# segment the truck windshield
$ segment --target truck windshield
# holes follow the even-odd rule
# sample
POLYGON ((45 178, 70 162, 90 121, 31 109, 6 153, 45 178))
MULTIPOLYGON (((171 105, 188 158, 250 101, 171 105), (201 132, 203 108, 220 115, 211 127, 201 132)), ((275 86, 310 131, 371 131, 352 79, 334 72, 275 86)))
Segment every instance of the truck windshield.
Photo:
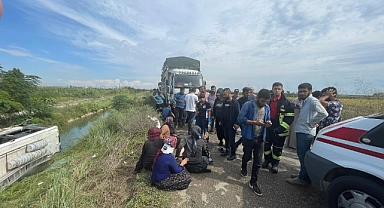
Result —
POLYGON ((197 87, 202 86, 202 76, 200 75, 190 75, 180 74, 176 74, 175 77, 175 87, 197 87))

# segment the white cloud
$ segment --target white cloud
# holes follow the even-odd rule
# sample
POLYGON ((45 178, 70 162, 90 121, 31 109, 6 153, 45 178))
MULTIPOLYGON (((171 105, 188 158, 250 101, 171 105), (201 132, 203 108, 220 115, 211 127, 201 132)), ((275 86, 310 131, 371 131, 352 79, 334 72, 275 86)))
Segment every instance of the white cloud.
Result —
POLYGON ((26 49, 21 47, 15 46, 11 46, 7 49, 3 48, 0 48, 0 52, 3 52, 9 54, 13 56, 22 57, 27 57, 32 59, 49 63, 60 63, 60 62, 53 60, 45 58, 42 58, 32 54, 26 49))
POLYGON ((120 87, 124 87, 145 88, 153 88, 157 86, 153 83, 145 82, 138 80, 131 81, 116 79, 106 80, 108 79, 90 80, 70 80, 66 81, 61 79, 57 79, 58 82, 65 83, 69 85, 82 86, 103 87, 109 88, 120 87))
MULTIPOLYGON (((294 90, 300 82, 311 82, 318 90, 326 85, 335 83, 344 88, 352 88, 354 79, 358 78, 369 80, 373 78, 384 80, 383 70, 384 66, 384 5, 383 1, 363 1, 348 0, 339 2, 318 0, 312 1, 289 0, 281 2, 269 1, 136 1, 115 0, 103 1, 85 0, 81 1, 47 0, 19 1, 34 9, 30 14, 36 17, 39 22, 45 21, 39 27, 56 35, 61 40, 71 44, 80 50, 72 52, 89 60, 101 62, 106 70, 120 68, 121 77, 132 77, 127 80, 147 80, 136 85, 146 86, 147 81, 157 83, 160 78, 160 69, 166 57, 184 55, 201 60, 202 71, 209 84, 225 87, 238 88, 247 85, 270 88, 271 82, 278 81, 286 83, 294 90)), ((113 79, 103 80, 99 79, 94 82, 87 81, 78 83, 101 83, 117 84, 113 79)), ((15 55, 23 55, 23 50, 7 51, 15 55)), ((374 82, 375 87, 382 87, 382 82, 374 82)), ((127 83, 133 85, 134 81, 127 83)))

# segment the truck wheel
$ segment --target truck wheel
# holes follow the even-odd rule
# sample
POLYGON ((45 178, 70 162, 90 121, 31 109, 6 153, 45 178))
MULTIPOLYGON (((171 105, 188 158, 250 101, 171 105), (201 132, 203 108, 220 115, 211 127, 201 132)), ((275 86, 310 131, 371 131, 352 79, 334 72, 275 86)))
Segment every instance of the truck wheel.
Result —
POLYGON ((327 203, 330 208, 364 207, 371 208, 377 208, 384 207, 384 189, 381 185, 376 183, 372 181, 361 177, 355 176, 342 176, 332 181, 327 190, 326 197, 327 203))

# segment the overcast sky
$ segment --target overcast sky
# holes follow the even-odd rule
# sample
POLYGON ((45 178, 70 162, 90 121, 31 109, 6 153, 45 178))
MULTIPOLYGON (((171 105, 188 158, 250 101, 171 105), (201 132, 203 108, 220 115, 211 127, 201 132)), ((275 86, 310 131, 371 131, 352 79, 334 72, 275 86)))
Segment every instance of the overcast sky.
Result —
POLYGON ((266 1, 164 1, 106 0, 102 1, 90 0, 4 0, 4 14, 0 20, 0 63, 5 70, 19 68, 25 73, 42 77, 42 85, 68 85, 102 87, 129 86, 141 88, 154 88, 160 80, 161 67, 167 57, 186 56, 200 60, 202 71, 208 86, 213 84, 219 87, 241 88, 245 86, 252 86, 257 90, 261 88, 271 88, 272 82, 279 81, 283 83, 285 90, 296 91, 299 83, 311 82, 315 90, 330 86, 336 86, 341 93, 355 93, 384 91, 384 0, 327 1, 323 0, 304 1, 300 0, 266 1))

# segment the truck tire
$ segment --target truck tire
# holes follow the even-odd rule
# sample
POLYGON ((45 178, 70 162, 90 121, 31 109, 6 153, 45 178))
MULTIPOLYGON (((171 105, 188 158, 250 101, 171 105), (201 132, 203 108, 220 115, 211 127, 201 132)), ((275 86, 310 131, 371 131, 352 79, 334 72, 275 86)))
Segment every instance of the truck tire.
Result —
POLYGON ((356 207, 371 207, 375 208, 380 207, 384 207, 384 187, 377 183, 359 176, 342 176, 332 181, 327 190, 326 197, 327 204, 329 208, 353 207, 352 204, 357 205, 356 207))

